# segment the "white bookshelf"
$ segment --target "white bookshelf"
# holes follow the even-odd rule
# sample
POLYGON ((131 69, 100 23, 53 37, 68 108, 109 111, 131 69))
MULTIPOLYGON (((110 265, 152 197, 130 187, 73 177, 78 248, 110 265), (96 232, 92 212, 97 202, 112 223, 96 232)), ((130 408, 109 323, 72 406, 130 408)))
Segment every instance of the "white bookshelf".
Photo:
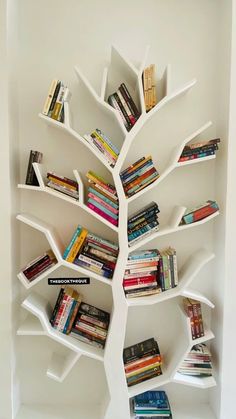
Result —
MULTIPOLYGON (((85 203, 85 195, 82 177, 79 170, 73 170, 74 176, 79 185, 79 199, 75 200, 47 187, 45 180, 46 167, 41 164, 34 163, 34 168, 39 184, 38 188, 21 184, 17 186, 28 194, 32 191, 43 192, 40 196, 58 197, 57 202, 64 201, 71 209, 78 206, 78 213, 85 213, 94 224, 102 222, 101 237, 104 226, 114 234, 119 244, 120 251, 113 279, 109 280, 66 261, 62 257, 64 249, 59 230, 35 217, 24 213, 16 216, 20 222, 43 234, 56 257, 58 263, 29 284, 22 271, 17 275, 22 284, 29 292, 21 304, 28 314, 22 321, 17 332, 19 336, 32 337, 46 337, 66 349, 65 354, 53 350, 46 372, 48 378, 62 383, 67 380, 81 356, 101 362, 104 366, 107 387, 102 416, 96 404, 85 409, 81 404, 80 419, 130 419, 129 403, 131 398, 138 394, 148 390, 161 388, 171 383, 194 388, 207 389, 216 385, 214 377, 202 380, 181 376, 177 372, 179 364, 194 343, 207 342, 215 337, 208 322, 205 326, 205 336, 193 342, 188 319, 179 308, 181 297, 188 296, 201 301, 209 313, 214 307, 213 302, 203 293, 195 289, 197 277, 214 258, 214 253, 203 247, 194 252, 179 268, 179 284, 176 288, 154 296, 127 300, 122 289, 122 280, 128 255, 139 248, 158 247, 158 238, 165 238, 181 231, 190 231, 192 238, 198 227, 203 228, 220 213, 218 212, 199 222, 183 226, 178 225, 187 207, 179 205, 175 207, 168 222, 160 226, 160 230, 129 247, 127 239, 127 221, 129 210, 129 205, 138 200, 144 204, 149 193, 157 193, 161 182, 180 166, 192 165, 213 159, 208 157, 183 163, 178 162, 183 147, 189 142, 202 135, 211 126, 211 122, 207 122, 181 142, 177 142, 168 163, 154 183, 129 199, 125 197, 119 174, 124 167, 127 155, 131 153, 136 138, 147 124, 155 119, 167 105, 178 106, 178 99, 189 92, 197 84, 195 79, 188 81, 173 89, 171 85, 171 66, 167 65, 161 80, 163 94, 158 103, 149 113, 145 112, 142 88, 142 70, 148 63, 149 48, 146 49, 140 65, 136 67, 113 45, 111 52, 111 61, 109 69, 104 69, 101 85, 97 92, 78 66, 75 69, 79 84, 93 109, 101 115, 104 127, 108 120, 116 131, 117 144, 121 145, 120 155, 114 168, 110 167, 99 153, 83 139, 84 132, 79 130, 77 121, 74 125, 70 105, 66 103, 65 110, 65 123, 61 123, 40 114, 40 118, 49 128, 58 129, 77 140, 81 148, 85 147, 112 176, 119 198, 119 228, 114 226, 90 210, 85 203), (94 280, 110 286, 112 294, 112 315, 105 351, 96 349, 54 330, 49 323, 50 304, 46 292, 44 297, 30 290, 31 286, 37 288, 50 273, 63 268, 88 276, 94 280), (164 312, 166 303, 171 311, 179 310, 175 333, 181 336, 175 348, 171 339, 163 339, 164 362, 162 375, 129 388, 127 388, 122 360, 122 352, 130 338, 133 343, 141 341, 150 330, 150 337, 154 336, 153 330, 157 327, 157 332, 163 333, 156 324, 155 316, 145 328, 145 322, 135 337, 130 334, 135 325, 135 315, 129 311, 135 309, 139 320, 142 316, 142 310, 164 312), (133 97, 135 97, 142 114, 130 132, 127 132, 119 115, 106 101, 108 95, 113 92, 119 81, 125 81, 133 97), (171 341, 172 349, 167 348, 171 341)), ((208 405, 203 404, 199 407, 173 407, 173 419, 216 419, 208 405), (201 416, 197 416, 201 410, 201 416)), ((53 411, 45 405, 40 407, 28 405, 21 407, 16 419, 39 418, 51 419, 57 410, 53 411)), ((57 418, 72 417, 76 414, 72 407, 66 408, 57 414, 57 418)), ((165 334, 172 333, 168 326, 165 334)), ((91 127, 85 124, 87 130, 91 127)))

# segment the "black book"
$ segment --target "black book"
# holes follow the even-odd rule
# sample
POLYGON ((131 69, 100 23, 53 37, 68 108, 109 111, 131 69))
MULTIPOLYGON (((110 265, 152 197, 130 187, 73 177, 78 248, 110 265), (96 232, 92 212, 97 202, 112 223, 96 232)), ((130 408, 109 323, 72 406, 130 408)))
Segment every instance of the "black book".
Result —
POLYGON ((109 313, 91 305, 83 302, 80 305, 78 314, 87 314, 101 321, 110 323, 109 322, 110 318, 110 314, 109 313))
POLYGON ((33 163, 36 162, 40 163, 42 160, 42 156, 43 156, 41 152, 31 150, 30 153, 28 164, 26 179, 25 183, 28 185, 40 186, 39 185, 33 166, 33 163))
POLYGON ((140 116, 140 113, 137 108, 125 84, 126 83, 122 83, 119 88, 129 108, 131 112, 136 118, 137 120, 140 116))
POLYGON ((61 82, 58 82, 53 96, 50 106, 48 113, 48 116, 51 116, 53 110, 58 96, 59 91, 61 86, 61 82))
POLYGON ((159 212, 159 210, 158 206, 155 202, 151 202, 151 203, 144 207, 142 209, 135 213, 130 216, 128 220, 128 224, 129 224, 137 220, 149 212, 155 209, 159 212))
POLYGON ((49 321, 50 321, 51 325, 54 326, 54 324, 56 317, 57 313, 59 309, 64 296, 64 288, 61 288, 55 305, 54 308, 52 315, 49 321))
POLYGON ((144 341, 138 343, 129 347, 125 348, 123 352, 123 358, 124 364, 126 364, 132 361, 138 360, 140 358, 151 355, 160 354, 159 348, 157 343, 154 338, 151 338, 144 341))
POLYGON ((130 129, 131 129, 133 125, 132 124, 126 111, 117 93, 115 92, 113 95, 116 101, 117 102, 120 109, 125 118, 126 122, 130 129))

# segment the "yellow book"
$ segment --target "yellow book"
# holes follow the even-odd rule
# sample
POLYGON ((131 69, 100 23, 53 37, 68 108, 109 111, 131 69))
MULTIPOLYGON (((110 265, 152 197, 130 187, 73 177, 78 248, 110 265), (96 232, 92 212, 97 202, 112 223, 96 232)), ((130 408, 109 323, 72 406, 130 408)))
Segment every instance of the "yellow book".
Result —
POLYGON ((74 186, 63 181, 49 175, 48 178, 48 179, 54 183, 55 183, 62 186, 66 186, 68 188, 74 190, 72 191, 77 191, 77 188, 74 186))
POLYGON ((91 135, 97 136, 96 137, 102 144, 107 151, 116 159, 117 159, 118 155, 114 152, 104 140, 96 131, 93 131, 91 135))
POLYGON ((76 239, 66 259, 66 261, 73 263, 73 262, 82 246, 87 236, 88 232, 88 230, 84 229, 83 228, 80 234, 76 239))
POLYGON ((147 372, 152 369, 162 365, 162 362, 156 362, 156 363, 148 365, 148 366, 138 369, 132 372, 126 374, 126 377, 129 378, 136 375, 141 373, 143 372, 147 372))
POLYGON ((56 102, 55 107, 54 105, 53 111, 51 117, 53 119, 58 120, 61 112, 62 106, 63 108, 63 103, 56 102))
POLYGON ((46 115, 48 114, 53 97, 58 83, 59 81, 58 79, 54 79, 51 84, 48 93, 48 95, 45 102, 42 113, 46 115))

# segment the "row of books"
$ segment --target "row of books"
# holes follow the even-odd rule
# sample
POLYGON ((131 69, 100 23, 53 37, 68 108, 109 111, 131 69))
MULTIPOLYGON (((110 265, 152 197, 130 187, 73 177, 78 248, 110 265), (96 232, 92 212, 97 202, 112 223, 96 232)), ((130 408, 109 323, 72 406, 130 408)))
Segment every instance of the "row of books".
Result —
POLYGON ((194 345, 184 359, 178 370, 178 372, 184 375, 202 377, 207 377, 212 376, 213 369, 212 366, 212 358, 211 353, 208 347, 203 343, 194 345))
POLYGON ((159 391, 148 391, 140 394, 136 396, 132 399, 132 408, 134 415, 134 419, 142 419, 147 418, 152 419, 156 418, 163 419, 171 419, 172 417, 171 409, 169 401, 165 391, 159 391))
POLYGON ((35 186, 39 186, 39 184, 33 167, 33 163, 40 163, 42 162, 43 154, 40 152, 39 151, 31 150, 30 153, 28 161, 28 165, 27 170, 25 184, 28 185, 35 186))
POLYGON ((75 181, 63 176, 57 174, 53 172, 48 172, 47 175, 47 186, 53 189, 62 193, 78 200, 79 198, 79 190, 78 183, 75 181))
POLYGON ((47 250, 43 255, 41 255, 32 261, 24 267, 22 271, 24 275, 27 279, 30 282, 34 281, 37 278, 42 274, 46 272, 46 271, 57 263, 57 259, 56 259, 54 254, 51 250, 47 250))
POLYGON ((65 102, 70 100, 71 94, 67 86, 64 85, 63 82, 57 79, 54 79, 51 83, 46 100, 45 101, 42 113, 47 116, 58 121, 63 122, 64 122, 64 104, 65 102))
POLYGON ((218 143, 220 142, 220 138, 216 138, 208 141, 203 141, 198 143, 194 143, 186 145, 183 150, 179 159, 179 162, 189 161, 190 160, 207 157, 208 156, 215 155, 217 150, 218 150, 218 143))
POLYGON ((110 314, 96 307, 82 301, 82 296, 77 291, 70 287, 66 286, 61 288, 50 319, 51 326, 60 332, 68 335, 69 334, 75 338, 86 343, 99 348, 104 348, 107 336, 110 318, 110 314))
POLYGON ((204 331, 203 320, 202 315, 201 304, 199 301, 189 298, 184 298, 183 303, 185 312, 189 318, 191 329, 192 339, 194 340, 203 336, 204 336, 204 331))
POLYGON ((199 221, 213 214, 219 210, 218 204, 214 201, 213 200, 209 200, 194 208, 186 210, 185 214, 182 218, 180 225, 193 223, 197 221, 199 221))
POLYGON ((83 137, 90 145, 102 154, 104 158, 108 163, 111 167, 114 167, 117 161, 120 152, 118 149, 112 142, 104 132, 97 128, 90 134, 84 134, 83 137))
POLYGON ((90 209, 114 225, 118 227, 119 207, 119 203, 116 190, 114 186, 107 182, 101 177, 96 174, 90 170, 86 175, 86 176, 90 185, 88 189, 88 199, 87 204, 90 209))
POLYGON ((81 226, 79 225, 74 233, 70 242, 64 252, 63 257, 66 261, 70 262, 89 270, 94 272, 104 277, 108 278, 112 278, 116 263, 118 255, 118 245, 112 242, 97 236, 81 226))
POLYGON ((147 157, 143 157, 131 165, 119 174, 122 182, 125 194, 127 198, 134 195, 155 181, 159 176, 158 172, 154 166, 151 155, 147 157))
POLYGON ((128 387, 142 382, 154 377, 162 374, 161 366, 162 364, 162 359, 159 348, 158 344, 154 338, 151 338, 146 340, 125 348, 123 352, 123 359, 126 378, 128 387))
POLYGON ((159 230, 159 224, 158 217, 159 209, 157 203, 153 202, 144 207, 140 210, 132 214, 128 219, 128 223, 127 230, 129 246, 132 246, 137 241, 141 238, 145 237, 150 234, 159 230))
POLYGON ((146 112, 150 111, 157 103, 156 87, 155 68, 155 64, 151 64, 151 65, 145 68, 142 75, 144 97, 146 112))
POLYGON ((128 132, 132 128, 137 121, 140 116, 140 113, 136 106, 134 101, 129 92, 125 83, 122 83, 117 90, 117 91, 112 94, 108 96, 108 102, 112 107, 118 111, 127 130, 128 132))

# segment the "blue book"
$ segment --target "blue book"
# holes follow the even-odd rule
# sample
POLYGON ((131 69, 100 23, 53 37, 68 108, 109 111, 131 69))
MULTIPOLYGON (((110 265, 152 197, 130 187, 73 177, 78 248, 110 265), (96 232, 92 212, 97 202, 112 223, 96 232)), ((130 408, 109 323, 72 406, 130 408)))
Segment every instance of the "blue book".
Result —
POLYGON ((128 241, 131 241, 138 237, 140 237, 140 236, 148 231, 152 230, 152 229, 158 225, 158 222, 155 221, 143 227, 139 230, 138 231, 128 235, 128 241))
POLYGON ((157 409, 163 410, 165 409, 169 411, 170 407, 168 399, 166 394, 165 391, 148 391, 146 392, 138 395, 134 397, 134 405, 135 411, 138 410, 145 410, 145 408, 153 410, 151 409, 157 409))
POLYGON ((97 196, 104 201, 114 208, 117 209, 119 208, 119 205, 113 202, 106 197, 102 194, 97 191, 91 187, 89 187, 88 190, 88 192, 90 192, 97 196))
POLYGON ((79 224, 69 244, 65 250, 63 255, 63 259, 66 259, 71 249, 74 244, 76 239, 81 232, 82 230, 82 228, 79 224))
POLYGON ((115 214, 106 208, 102 205, 98 203, 98 202, 91 198, 89 198, 87 202, 92 204, 107 214, 115 220, 119 219, 118 218, 118 215, 115 214))
POLYGON ((78 301, 74 299, 69 313, 67 319, 62 333, 66 334, 67 329, 69 325, 71 317, 75 308, 77 302, 78 301))
POLYGON ((136 179, 149 170, 153 167, 154 167, 153 163, 150 159, 150 161, 146 163, 146 165, 142 168, 135 172, 131 172, 133 173, 128 177, 124 179, 122 179, 123 185, 126 185, 132 181, 136 179))
POLYGON ((125 194, 129 195, 133 193, 143 186, 147 183, 151 181, 152 179, 153 181, 156 180, 158 178, 158 174, 159 173, 155 172, 154 173, 149 176, 149 177, 145 179, 137 185, 132 188, 131 188, 125 192, 127 193, 125 194))
POLYGON ((136 252, 134 253, 129 255, 128 260, 133 260, 146 259, 155 257, 159 256, 159 252, 158 252, 154 249, 155 250, 151 250, 136 252))

